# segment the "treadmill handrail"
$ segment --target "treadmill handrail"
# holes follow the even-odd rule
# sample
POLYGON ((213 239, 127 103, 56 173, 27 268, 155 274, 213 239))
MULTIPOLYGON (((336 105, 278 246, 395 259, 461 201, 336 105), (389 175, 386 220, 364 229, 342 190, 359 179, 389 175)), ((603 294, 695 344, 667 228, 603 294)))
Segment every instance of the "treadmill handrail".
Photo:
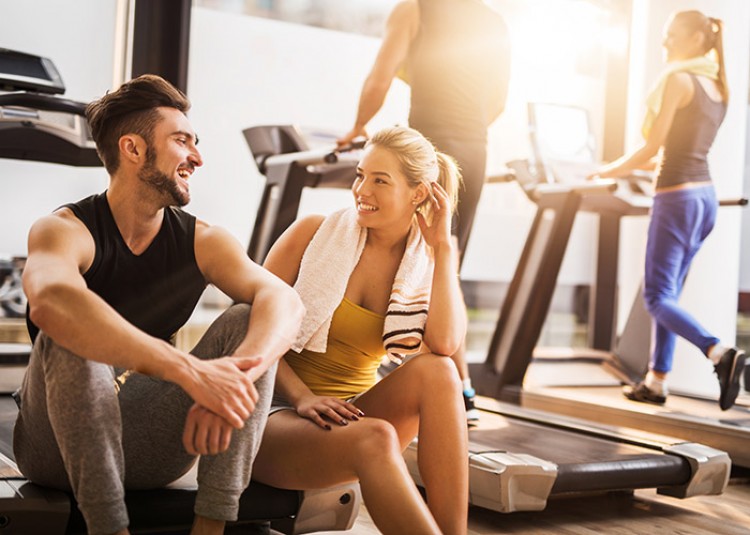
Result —
POLYGON ((748 198, 740 197, 741 198, 729 199, 719 199, 719 206, 735 206, 744 207, 748 205, 748 198))
POLYGON ((85 111, 87 104, 80 102, 62 98, 32 93, 19 92, 0 95, 0 106, 16 106, 48 111, 65 112, 85 117, 85 111))
POLYGON ((613 179, 599 179, 575 184, 545 183, 538 184, 532 189, 531 194, 533 198, 538 199, 544 195, 562 193, 574 192, 587 195, 592 194, 600 194, 611 193, 617 189, 617 182, 613 179))
POLYGON ((340 162, 350 162, 354 163, 360 160, 360 154, 353 152, 339 152, 333 148, 328 148, 324 149, 315 149, 307 151, 280 154, 267 157, 264 161, 264 166, 266 167, 295 164, 301 166, 318 165, 322 165, 340 162))

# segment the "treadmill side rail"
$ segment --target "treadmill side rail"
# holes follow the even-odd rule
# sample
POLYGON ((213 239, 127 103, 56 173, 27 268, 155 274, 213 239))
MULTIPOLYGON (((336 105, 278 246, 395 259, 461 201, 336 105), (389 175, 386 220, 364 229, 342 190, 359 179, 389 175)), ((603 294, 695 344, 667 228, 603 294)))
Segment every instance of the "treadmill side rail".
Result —
POLYGON ((683 486, 659 488, 657 493, 682 498, 686 498, 698 495, 715 495, 722 494, 726 488, 730 475, 732 461, 727 453, 702 444, 686 442, 665 447, 662 451, 683 457, 689 462, 692 472, 692 478, 683 486))
POLYGON ((349 483, 342 485, 325 489, 304 491, 298 513, 294 518, 281 520, 272 522, 273 529, 289 535, 296 535, 321 531, 344 531, 352 528, 358 515, 362 501, 359 483, 349 483))
MULTIPOLYGON (((518 511, 537 511, 545 509, 550 492, 557 476, 557 468, 555 464, 530 455, 497 451, 469 452, 469 500, 471 504, 503 513, 518 511)), ((411 442, 404 453, 404 457, 411 475, 417 485, 423 486, 417 463, 417 438, 411 442)))
POLYGON ((517 511, 537 511, 545 509, 548 498, 557 476, 557 465, 530 455, 505 452, 470 453, 469 461, 470 483, 470 504, 505 513, 517 511))

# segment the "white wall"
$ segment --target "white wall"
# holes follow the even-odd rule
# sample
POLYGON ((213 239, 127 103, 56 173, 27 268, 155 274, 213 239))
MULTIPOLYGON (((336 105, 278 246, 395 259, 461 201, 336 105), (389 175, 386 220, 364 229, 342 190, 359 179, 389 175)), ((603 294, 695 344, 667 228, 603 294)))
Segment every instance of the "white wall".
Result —
MULTIPOLYGON (((198 216, 227 228, 244 244, 248 243, 264 181, 256 168, 241 131, 250 126, 269 124, 292 124, 324 130, 346 131, 354 118, 360 88, 379 46, 379 39, 270 20, 237 15, 195 7, 192 14, 188 92, 193 104, 189 117, 201 139, 200 146, 206 164, 191 179, 192 201, 189 209, 198 216)), ((308 190, 304 192, 301 213, 326 213, 349 204, 349 190, 308 190)), ((395 82, 384 108, 373 123, 373 129, 400 122, 405 125, 408 111, 408 89, 400 82, 395 82)))
MULTIPOLYGON (((738 0, 634 0, 633 43, 643 44, 633 47, 631 59, 630 99, 628 109, 628 143, 632 148, 641 142, 640 127, 644 111, 643 102, 651 85, 664 65, 661 53, 662 29, 671 12, 696 9, 725 21, 724 50, 730 90, 730 102, 727 115, 709 155, 709 163, 719 198, 737 198, 742 192, 745 158, 746 117, 748 86, 748 66, 750 62, 750 3, 738 0)), ((736 317, 740 254, 740 208, 721 208, 716 227, 695 259, 686 283, 681 304, 712 333, 727 343, 733 343, 736 335, 736 317)), ((670 377, 671 388, 718 396, 718 386, 710 365, 701 352, 680 338, 676 349, 674 370, 670 377)), ((631 289, 641 280, 646 227, 640 222, 631 226, 626 245, 627 254, 621 267, 625 286, 631 289)))
MULTIPOLYGON (((290 123, 345 132, 353 121, 361 85, 372 64, 380 43, 379 39, 227 13, 195 7, 193 13, 188 91, 194 106, 190 117, 199 133, 206 164, 192 181, 193 199, 190 210, 230 229, 243 243, 247 243, 264 179, 256 171, 240 130, 253 125, 290 123)), ((529 157, 526 108, 527 101, 553 101, 590 106, 602 117, 601 80, 579 75, 552 86, 544 83, 537 67, 528 63, 527 30, 535 26, 519 0, 494 1, 505 16, 516 42, 507 110, 490 130, 488 172, 498 171, 507 160, 529 157)), ((514 185, 487 187, 480 205, 462 276, 468 279, 508 281, 512 276, 535 208, 514 185)), ((567 255, 560 278, 566 284, 590 281, 593 265, 593 225, 583 215, 571 239, 573 253, 567 255)), ((408 113, 408 87, 396 80, 383 108, 371 123, 370 130, 396 123, 406 124, 408 113)), ((305 190, 300 213, 331 211, 349 202, 348 194, 338 190, 305 190)))
MULTIPOLYGON (((26 52, 50 58, 57 67, 67 88, 64 97, 74 100, 88 101, 101 95, 111 87, 114 48, 113 39, 115 24, 115 0, 77 0, 73 1, 31 0, 15 1, 5 0, 0 9, 0 47, 26 52)), ((64 203, 73 201, 106 188, 108 178, 103 168, 74 168, 60 165, 0 159, 0 255, 26 255, 26 236, 33 221, 64 203)))
MULTIPOLYGON (((604 107, 604 81, 581 68, 576 52, 587 47, 580 39, 596 41, 599 36, 592 33, 591 15, 599 8, 587 4, 554 1, 490 0, 490 4, 503 16, 509 29, 511 45, 511 67, 509 93, 505 111, 489 129, 488 152, 488 175, 501 170, 508 161, 531 157, 528 129, 527 102, 546 102, 580 106, 590 110, 593 127, 597 133, 603 129, 604 107)), ((515 184, 486 186, 483 192, 462 270, 462 279, 508 281, 512 278, 536 209, 515 184)), ((559 274, 559 283, 565 285, 586 284, 592 282, 595 266, 596 220, 591 214, 580 214, 573 228, 568 249, 559 274)))

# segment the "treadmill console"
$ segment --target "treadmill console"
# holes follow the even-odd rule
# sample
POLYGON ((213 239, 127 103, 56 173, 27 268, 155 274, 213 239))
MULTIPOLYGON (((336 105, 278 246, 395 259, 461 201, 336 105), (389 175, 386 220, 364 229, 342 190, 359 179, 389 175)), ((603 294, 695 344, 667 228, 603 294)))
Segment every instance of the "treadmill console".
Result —
POLYGON ((49 59, 6 49, 0 48, 0 158, 30 160, 76 166, 101 166, 85 116, 86 104, 54 96, 65 92, 65 88, 58 71, 49 59))
POLYGON ((51 60, 45 58, 3 48, 0 48, 0 91, 15 91, 19 90, 53 94, 62 94, 66 91, 61 76, 51 60))

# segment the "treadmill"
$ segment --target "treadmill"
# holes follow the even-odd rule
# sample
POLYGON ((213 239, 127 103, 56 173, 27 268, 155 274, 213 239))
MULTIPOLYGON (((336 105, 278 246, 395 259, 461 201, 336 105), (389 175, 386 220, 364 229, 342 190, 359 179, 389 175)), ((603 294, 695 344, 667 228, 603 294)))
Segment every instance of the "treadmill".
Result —
MULTIPOLYGON (((656 488, 662 493, 683 497, 699 494, 720 494, 727 484, 731 463, 726 453, 703 445, 655 434, 627 431, 541 411, 531 410, 496 400, 482 399, 479 407, 482 413, 480 426, 469 430, 470 503, 501 512, 543 510, 549 498, 584 493, 656 488)), ((303 187, 332 184, 336 187, 349 187, 355 178, 355 158, 344 161, 330 150, 308 150, 300 131, 290 126, 265 125, 244 130, 245 136, 260 172, 267 177, 266 189, 273 189, 261 203, 252 236, 260 236, 265 231, 277 236, 296 218, 303 187), (290 131, 300 136, 295 142, 290 131)), ((543 202, 568 200, 568 190, 553 184, 535 185, 527 193, 543 202)), ((575 195, 588 196, 608 194, 614 186, 612 180, 580 186, 575 195)), ((418 437, 409 446, 404 454, 410 472, 417 484, 421 484, 417 461, 418 437)), ((250 255, 259 250, 251 248, 250 255)))
MULTIPOLYGON (((270 248, 280 236, 296 219, 302 194, 305 187, 317 187, 350 189, 356 176, 355 168, 360 156, 359 150, 365 145, 359 142, 339 149, 325 145, 313 148, 313 136, 307 135, 297 125, 259 125, 242 130, 259 172, 266 178, 247 252, 249 257, 257 263, 262 264, 270 248)), ((318 137, 332 141, 334 137, 318 134, 318 137)))
MULTIPOLYGON (((0 48, 0 157, 78 166, 101 166, 84 116, 85 104, 57 97, 66 90, 53 63, 49 59, 0 48)), ((87 531, 72 494, 36 485, 26 480, 16 467, 12 444, 12 434, 17 412, 16 404, 7 392, 0 395, 0 532, 11 534, 75 534, 87 531)), ((356 520, 361 502, 358 484, 348 484, 333 488, 311 491, 283 490, 252 481, 241 497, 238 522, 227 525, 246 526, 269 521, 275 530, 291 534, 350 529, 356 520)), ((131 533, 188 533, 192 525, 196 487, 196 468, 165 489, 126 492, 131 533)), ((22 369, 28 362, 30 346, 26 344, 0 344, 0 372, 5 383, 10 372, 22 369)))
MULTIPOLYGON (((531 137, 536 149, 535 162, 515 162, 519 183, 527 192, 536 191, 538 195, 529 195, 537 205, 537 213, 499 316, 485 362, 470 365, 470 373, 480 395, 507 400, 528 408, 548 411, 610 425, 616 425, 669 435, 726 451, 736 466, 750 467, 750 453, 746 446, 750 437, 750 398, 742 393, 735 408, 721 412, 715 399, 703 399, 672 392, 666 405, 662 407, 627 400, 622 396, 621 385, 639 380, 646 371, 650 354, 651 322, 638 291, 622 334, 616 337, 617 281, 619 230, 621 217, 647 215, 651 196, 631 180, 618 180, 606 194, 588 195, 579 189, 587 183, 580 180, 561 184, 545 173, 543 144, 531 137), (596 280, 590 294, 588 348, 546 348, 537 346, 548 311, 574 220, 579 210, 597 213, 599 221, 596 280), (558 192, 545 191, 547 186, 558 192), (535 189, 541 181, 542 189, 535 189)), ((721 200, 721 206, 745 206, 747 199, 721 200)))

